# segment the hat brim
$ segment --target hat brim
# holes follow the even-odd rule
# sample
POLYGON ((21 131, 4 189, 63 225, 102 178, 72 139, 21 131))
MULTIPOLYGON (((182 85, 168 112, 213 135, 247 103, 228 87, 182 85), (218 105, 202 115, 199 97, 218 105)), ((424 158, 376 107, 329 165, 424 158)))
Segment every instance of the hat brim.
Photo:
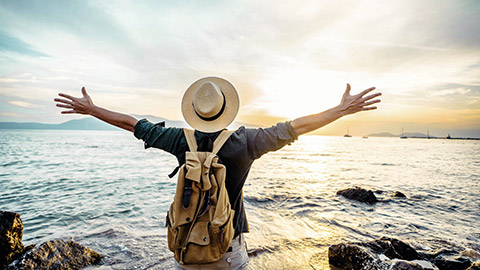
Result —
POLYGON ((194 129, 204 132, 214 132, 222 130, 232 123, 236 116, 239 110, 239 97, 237 91, 231 83, 224 79, 216 77, 205 77, 194 82, 186 91, 183 97, 181 107, 183 116, 187 123, 194 129), (223 93, 226 102, 224 111, 219 117, 214 120, 208 121, 200 118, 195 111, 193 104, 193 97, 196 91, 201 85, 208 81, 209 81, 217 85, 223 93))

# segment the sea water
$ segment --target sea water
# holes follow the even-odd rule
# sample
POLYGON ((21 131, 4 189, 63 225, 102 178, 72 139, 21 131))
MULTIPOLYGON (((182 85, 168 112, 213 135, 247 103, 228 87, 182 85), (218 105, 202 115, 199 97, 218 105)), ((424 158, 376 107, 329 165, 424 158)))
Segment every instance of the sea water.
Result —
MULTIPOLYGON (((427 139, 371 138, 367 139, 319 136, 302 136, 298 141, 276 152, 268 153, 254 163, 244 189, 245 202, 250 231, 246 236, 252 269, 328 269, 328 245, 348 241, 366 241, 383 236, 394 237, 422 249, 454 245, 480 252, 480 141, 427 139), (356 186, 384 192, 376 196, 383 201, 372 205, 352 201, 336 195, 336 191, 356 186), (394 191, 403 192, 408 198, 392 198, 394 191)), ((24 244, 35 244, 54 239, 72 239, 105 255, 101 265, 88 268, 99 269, 169 269, 173 267, 173 258, 167 247, 165 220, 166 211, 174 196, 176 180, 166 177, 177 165, 174 157, 160 150, 151 148, 144 151, 142 142, 135 139, 129 132, 114 131, 0 130, 0 210, 19 212, 24 224, 24 244)))

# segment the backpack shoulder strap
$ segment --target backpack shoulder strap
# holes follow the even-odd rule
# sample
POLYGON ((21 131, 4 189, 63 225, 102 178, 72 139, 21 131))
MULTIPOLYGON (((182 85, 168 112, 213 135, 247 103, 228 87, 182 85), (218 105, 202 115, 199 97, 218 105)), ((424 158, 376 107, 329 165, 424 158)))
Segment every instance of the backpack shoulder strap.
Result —
POLYGON ((212 153, 216 155, 218 152, 234 131, 223 130, 218 136, 214 142, 212 153))
POLYGON ((194 135, 194 131, 193 130, 184 128, 184 133, 188 146, 190 150, 190 152, 196 152, 198 147, 197 148, 197 143, 194 135))

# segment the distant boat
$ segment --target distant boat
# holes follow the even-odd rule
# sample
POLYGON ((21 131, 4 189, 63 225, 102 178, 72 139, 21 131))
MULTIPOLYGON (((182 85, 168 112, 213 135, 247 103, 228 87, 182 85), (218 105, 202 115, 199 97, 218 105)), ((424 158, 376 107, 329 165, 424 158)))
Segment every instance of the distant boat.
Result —
POLYGON ((361 138, 366 139, 368 138, 368 136, 364 136, 361 138))
POLYGON ((402 126, 402 133, 400 137, 402 139, 407 139, 408 138, 404 133, 404 129, 402 126))
POLYGON ((347 125, 347 133, 343 136, 345 137, 349 137, 347 138, 352 137, 349 133, 349 128, 347 125))

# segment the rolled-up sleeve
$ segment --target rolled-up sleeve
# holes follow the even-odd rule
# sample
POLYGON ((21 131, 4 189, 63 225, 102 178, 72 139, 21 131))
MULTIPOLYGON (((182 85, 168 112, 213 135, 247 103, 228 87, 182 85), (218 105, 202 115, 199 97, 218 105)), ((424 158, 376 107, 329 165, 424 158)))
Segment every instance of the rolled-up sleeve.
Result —
POLYGON ((144 141, 145 148, 149 148, 152 147, 161 149, 175 155, 177 154, 181 142, 183 131, 181 128, 165 128, 163 124, 159 123, 158 124, 154 124, 145 119, 140 119, 137 123, 134 128, 134 136, 138 139, 140 139, 144 141))
POLYGON ((286 145, 294 142, 298 137, 290 122, 283 122, 269 128, 247 129, 248 151, 253 159, 258 159, 264 154, 271 151, 275 151, 280 149, 286 145))

